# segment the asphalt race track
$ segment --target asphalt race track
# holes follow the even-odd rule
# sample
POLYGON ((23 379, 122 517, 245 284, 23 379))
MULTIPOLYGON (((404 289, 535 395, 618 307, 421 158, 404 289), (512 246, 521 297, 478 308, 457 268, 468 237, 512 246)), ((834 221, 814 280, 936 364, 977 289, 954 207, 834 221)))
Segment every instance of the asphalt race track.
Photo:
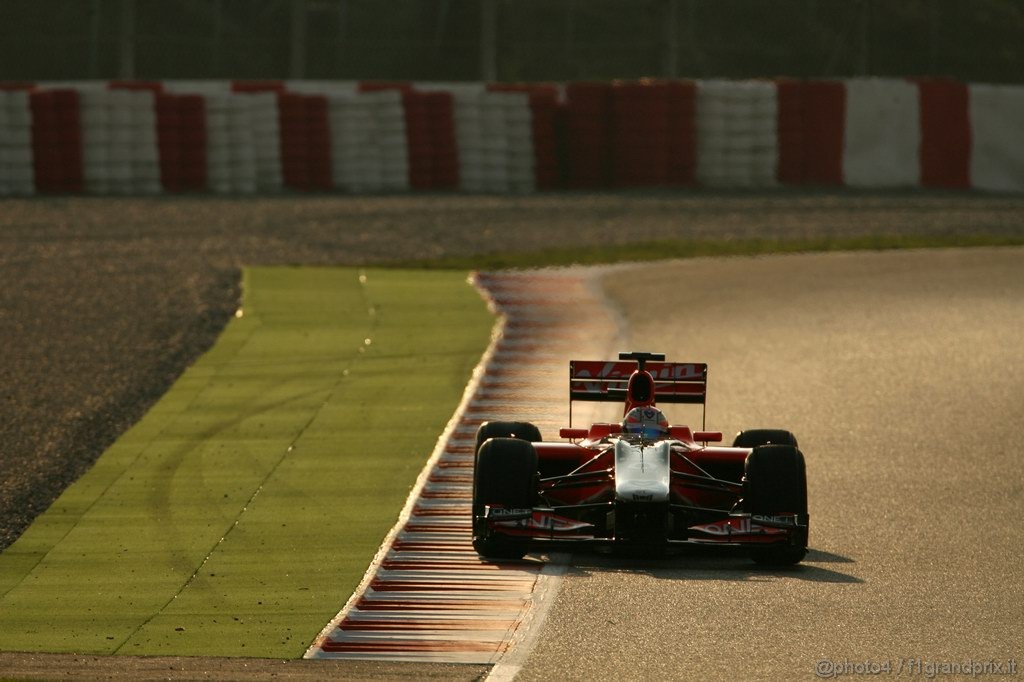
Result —
MULTIPOLYGON (((1020 466, 1024 412, 1024 250, 1018 248, 891 252, 697 260, 613 270, 605 279, 607 290, 631 323, 631 350, 663 351, 669 360, 709 362, 708 427, 732 435, 741 428, 782 427, 795 431, 808 462, 812 549, 804 565, 792 570, 764 570, 741 557, 718 554, 660 560, 574 554, 549 618, 516 680, 786 679, 927 677, 956 680, 953 665, 1014 664, 1024 667, 1024 574, 1019 559, 1024 511, 1024 478, 1020 466)), ((676 411, 667 410, 670 421, 685 422, 676 411)))

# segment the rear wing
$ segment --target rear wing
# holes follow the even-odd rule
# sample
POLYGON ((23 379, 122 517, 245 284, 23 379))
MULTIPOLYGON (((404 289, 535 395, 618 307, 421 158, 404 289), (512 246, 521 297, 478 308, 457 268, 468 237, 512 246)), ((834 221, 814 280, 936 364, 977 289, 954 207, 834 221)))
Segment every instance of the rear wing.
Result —
MULTIPOLYGON (((629 378, 638 367, 637 361, 587 361, 573 360, 569 362, 570 374, 570 401, 625 402, 629 378)), ((702 363, 680 363, 647 361, 644 368, 653 376, 655 384, 655 402, 660 403, 683 403, 704 405, 706 401, 707 365, 702 363)))
POLYGON ((706 420, 707 365, 703 363, 683 363, 665 362, 665 356, 660 353, 638 352, 619 353, 619 361, 591 361, 571 360, 569 364, 570 376, 569 422, 572 426, 573 401, 621 402, 625 408, 629 406, 629 381, 635 371, 646 371, 653 381, 653 387, 644 383, 645 401, 652 397, 655 403, 681 403, 702 405, 702 431, 706 420), (653 396, 648 392, 653 388, 653 396))

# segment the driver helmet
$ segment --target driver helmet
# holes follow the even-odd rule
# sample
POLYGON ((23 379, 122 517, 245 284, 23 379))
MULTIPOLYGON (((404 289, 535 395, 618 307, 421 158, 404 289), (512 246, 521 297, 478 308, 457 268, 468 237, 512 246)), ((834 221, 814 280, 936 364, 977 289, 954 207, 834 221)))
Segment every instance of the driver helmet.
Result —
POLYGON ((667 435, 669 430, 668 420, 660 410, 652 406, 633 407, 626 415, 623 424, 623 432, 627 434, 639 435, 646 440, 656 440, 667 435))

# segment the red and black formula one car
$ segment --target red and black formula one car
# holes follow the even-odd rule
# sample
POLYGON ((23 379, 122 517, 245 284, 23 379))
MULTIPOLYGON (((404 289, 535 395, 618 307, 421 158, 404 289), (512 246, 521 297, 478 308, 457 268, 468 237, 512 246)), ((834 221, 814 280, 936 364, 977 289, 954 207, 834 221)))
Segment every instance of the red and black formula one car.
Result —
POLYGON ((477 432, 472 514, 474 548, 485 559, 515 559, 532 551, 603 546, 651 550, 684 545, 724 545, 746 549, 758 563, 785 565, 798 563, 806 555, 809 523, 804 458, 792 433, 777 428, 740 431, 730 447, 707 446, 722 441, 722 434, 669 424, 657 403, 706 404, 707 365, 665 362, 662 353, 621 353, 618 361, 570 361, 570 427, 561 429, 560 436, 570 442, 544 442, 537 427, 527 422, 485 422, 477 432), (571 428, 572 401, 623 401, 624 415, 622 423, 595 423, 588 429, 571 428))

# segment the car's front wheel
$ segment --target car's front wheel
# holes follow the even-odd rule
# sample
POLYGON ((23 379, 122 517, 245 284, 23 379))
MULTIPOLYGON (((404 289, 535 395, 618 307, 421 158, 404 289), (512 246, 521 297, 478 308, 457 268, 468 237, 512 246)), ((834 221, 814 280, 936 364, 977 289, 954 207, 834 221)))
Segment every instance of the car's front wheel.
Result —
POLYGON ((798 447, 797 439, 793 433, 787 430, 781 429, 751 429, 738 432, 733 441, 732 447, 736 447, 751 448, 763 445, 771 444, 778 445, 789 445, 795 448, 798 447))
MULTIPOLYGON (((755 447, 745 460, 743 510, 753 515, 773 516, 794 514, 806 520, 808 509, 805 460, 800 450, 791 445, 765 445, 755 447)), ((807 532, 796 532, 790 543, 768 546, 753 550, 750 555, 757 563, 771 565, 791 565, 803 560, 807 551, 807 532)))
POLYGON ((483 443, 490 438, 516 438, 530 442, 539 442, 543 440, 539 428, 530 422, 488 421, 483 423, 478 427, 474 452, 478 451, 483 443))
POLYGON ((479 448, 475 463, 472 507, 473 513, 473 545, 478 554, 487 559, 521 559, 527 552, 527 541, 498 534, 491 533, 483 517, 486 507, 493 506, 508 509, 532 509, 537 495, 537 452, 531 443, 517 438, 489 438, 479 448))

